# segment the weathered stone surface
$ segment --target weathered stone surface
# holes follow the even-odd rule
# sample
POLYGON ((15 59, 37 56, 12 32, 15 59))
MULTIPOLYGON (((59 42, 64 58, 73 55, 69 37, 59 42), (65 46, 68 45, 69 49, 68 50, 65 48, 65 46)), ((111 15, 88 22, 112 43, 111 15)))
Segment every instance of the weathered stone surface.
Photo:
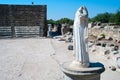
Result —
POLYGON ((0 36, 7 36, 12 37, 12 33, 11 28, 10 26, 3 27, 5 26, 1 26, 0 29, 0 36))
POLYGON ((109 67, 112 71, 116 71, 116 67, 115 66, 111 66, 109 67))
POLYGON ((114 41, 115 39, 120 40, 118 39, 120 36, 119 34, 120 34, 120 33, 119 33, 120 29, 97 29, 91 28, 90 30, 89 28, 89 33, 95 35, 93 36, 97 36, 101 34, 102 33, 104 33, 106 37, 112 37, 112 39, 109 39, 112 40, 113 39, 114 41))
MULTIPOLYGON (((20 29, 19 30, 22 34, 22 35, 19 34, 19 35, 17 34, 15 33, 18 32, 15 27, 16 27, 16 26, 21 28, 21 29, 22 30, 24 29, 24 27, 28 26, 28 27, 32 27, 39 26, 39 31, 36 33, 34 33, 35 31, 33 33, 34 35, 39 36, 47 36, 47 32, 46 19, 46 14, 47 10, 46 5, 8 5, 0 4, 0 27, 5 27, 10 26, 11 28, 12 33, 12 37, 16 37, 16 36, 18 37, 20 35, 20 36, 24 36, 23 34, 24 34, 28 36, 31 36, 30 35, 30 34, 28 35, 27 34, 26 32, 26 34, 21 32, 20 29), (24 26, 23 28, 23 29, 22 29, 21 25, 22 26, 24 26)), ((0 32, 4 34, 6 33, 4 32, 0 32)), ((31 33, 32 33, 33 30, 31 30, 31 33)), ((29 28, 28 29, 30 30, 29 28)))
MULTIPOLYGON (((37 36, 35 37, 39 36, 39 26, 16 26, 15 29, 15 33, 16 37, 24 36, 22 37, 27 36, 29 36, 27 37, 32 36, 37 36)), ((44 31, 40 32, 43 33, 43 32, 44 31)))
POLYGON ((104 73, 105 68, 104 67, 101 63, 91 63, 89 68, 84 68, 75 66, 73 67, 68 66, 71 65, 71 62, 65 62, 67 63, 63 63, 62 68, 63 72, 68 76, 70 77, 67 77, 67 80, 100 80, 100 75, 103 71, 104 73))
POLYGON ((73 45, 69 45, 68 48, 68 50, 73 50, 73 45))
POLYGON ((74 46, 74 53, 76 54, 75 57, 75 61, 79 63, 79 65, 86 67, 90 66, 89 65, 89 61, 88 48, 88 12, 85 6, 83 6, 79 8, 78 9, 76 12, 74 21, 74 25, 72 26, 74 26, 73 30, 74 28, 73 32, 74 40, 74 44, 73 42, 74 46))

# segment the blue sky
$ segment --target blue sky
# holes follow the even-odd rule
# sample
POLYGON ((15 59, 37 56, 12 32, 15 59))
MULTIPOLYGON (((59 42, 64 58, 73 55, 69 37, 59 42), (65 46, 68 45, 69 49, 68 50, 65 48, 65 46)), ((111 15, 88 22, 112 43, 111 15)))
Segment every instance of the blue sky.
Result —
POLYGON ((97 15, 97 14, 106 12, 115 13, 117 10, 118 9, 120 8, 120 0, 0 0, 0 4, 26 4, 28 5, 32 3, 30 2, 34 2, 34 4, 39 5, 47 5, 47 18, 50 19, 58 20, 58 19, 66 17, 72 19, 74 19, 74 15, 76 11, 80 6, 85 5, 87 8, 89 13, 89 17, 91 18, 97 15))

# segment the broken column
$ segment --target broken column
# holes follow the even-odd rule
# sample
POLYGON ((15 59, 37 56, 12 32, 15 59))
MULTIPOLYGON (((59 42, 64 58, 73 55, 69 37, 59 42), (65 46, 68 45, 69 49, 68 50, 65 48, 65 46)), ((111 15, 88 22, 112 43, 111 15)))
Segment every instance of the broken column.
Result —
POLYGON ((104 72, 105 69, 103 64, 99 63, 92 63, 89 61, 88 48, 88 12, 85 6, 81 6, 83 7, 80 7, 77 11, 75 15, 74 26, 73 34, 74 38, 74 49, 75 59, 71 62, 66 62, 62 64, 62 70, 65 74, 65 80, 100 80, 100 75, 103 71, 104 72))

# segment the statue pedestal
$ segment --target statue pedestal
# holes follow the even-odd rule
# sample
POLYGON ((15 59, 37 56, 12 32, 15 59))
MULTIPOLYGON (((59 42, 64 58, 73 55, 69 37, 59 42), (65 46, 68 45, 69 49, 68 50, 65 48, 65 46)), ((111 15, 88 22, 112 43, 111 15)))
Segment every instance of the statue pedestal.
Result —
POLYGON ((105 70, 104 66, 100 63, 90 63, 90 66, 88 68, 80 67, 79 68, 74 66, 75 67, 72 67, 70 66, 72 62, 66 62, 64 63, 63 63, 61 67, 62 67, 62 71, 64 72, 66 76, 65 75, 65 80, 100 80, 100 74, 105 71, 105 70))

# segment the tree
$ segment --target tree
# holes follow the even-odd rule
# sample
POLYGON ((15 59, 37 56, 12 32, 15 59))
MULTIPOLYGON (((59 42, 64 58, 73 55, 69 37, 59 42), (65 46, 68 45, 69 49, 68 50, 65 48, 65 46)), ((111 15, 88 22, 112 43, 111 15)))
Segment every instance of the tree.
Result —
POLYGON ((49 19, 48 21, 47 19, 47 24, 56 24, 56 21, 55 21, 51 19, 49 19))
POLYGON ((107 13, 109 12, 99 14, 96 16, 92 18, 89 18, 89 22, 96 22, 109 23, 109 22, 116 23, 119 25, 120 25, 120 9, 117 9, 119 10, 115 13, 107 13))
POLYGON ((99 14, 90 20, 93 22, 100 21, 98 22, 108 23, 110 19, 111 15, 111 14, 107 12, 105 13, 99 14))
POLYGON ((62 24, 66 23, 70 25, 73 25, 73 20, 72 20, 68 18, 62 18, 58 20, 57 21, 57 22, 62 24))
POLYGON ((62 18, 56 21, 51 19, 47 20, 47 23, 50 24, 62 24, 66 23, 70 25, 74 25, 73 24, 74 21, 68 18, 62 18))
POLYGON ((110 13, 112 14, 111 15, 109 21, 110 22, 115 23, 115 14, 110 13))
POLYGON ((120 8, 115 15, 115 21, 119 26, 120 24, 120 8))

